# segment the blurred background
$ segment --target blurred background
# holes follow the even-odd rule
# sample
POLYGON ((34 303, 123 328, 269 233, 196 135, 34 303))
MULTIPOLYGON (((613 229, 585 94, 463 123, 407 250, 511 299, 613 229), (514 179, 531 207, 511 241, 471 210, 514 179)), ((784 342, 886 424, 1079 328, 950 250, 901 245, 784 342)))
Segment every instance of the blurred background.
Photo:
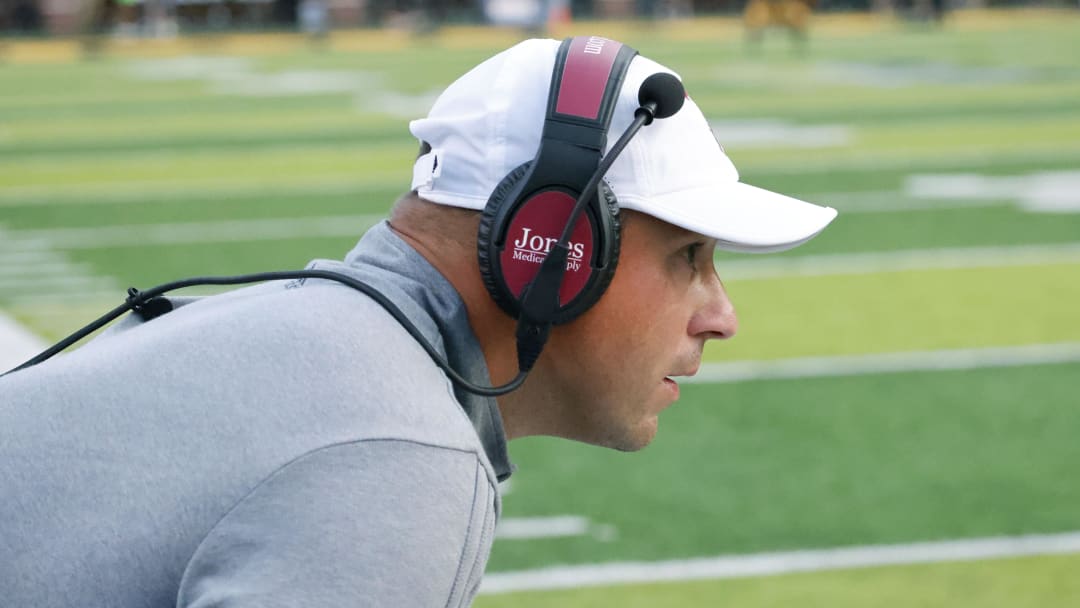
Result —
POLYGON ((416 149, 406 122, 425 114, 438 92, 474 64, 526 37, 590 34, 619 39, 678 71, 747 182, 838 208, 841 216, 821 237, 793 252, 766 256, 720 254, 715 262, 741 315, 740 336, 707 349, 704 369, 662 418, 656 443, 638 454, 620 454, 558 440, 526 439, 510 445, 518 471, 504 489, 504 513, 479 606, 1080 606, 1080 6, 1075 2, 904 0, 0 0, 0 367, 7 368, 122 302, 127 286, 149 287, 180 277, 302 267, 313 258, 340 258, 409 185, 416 149))

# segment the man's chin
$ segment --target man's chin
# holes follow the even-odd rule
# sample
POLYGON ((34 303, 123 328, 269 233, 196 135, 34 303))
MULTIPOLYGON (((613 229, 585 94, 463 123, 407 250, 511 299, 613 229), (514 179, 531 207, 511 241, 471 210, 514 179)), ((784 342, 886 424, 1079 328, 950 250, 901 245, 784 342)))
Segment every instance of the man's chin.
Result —
POLYGON ((648 446, 653 440, 658 430, 658 416, 654 415, 641 421, 633 427, 626 430, 618 440, 607 446, 622 452, 636 452, 648 446))
POLYGON ((595 420, 586 428, 578 426, 576 433, 556 433, 561 437, 599 447, 609 448, 624 452, 636 452, 649 445, 656 435, 658 428, 658 416, 655 414, 638 420, 631 425, 619 420, 595 420))

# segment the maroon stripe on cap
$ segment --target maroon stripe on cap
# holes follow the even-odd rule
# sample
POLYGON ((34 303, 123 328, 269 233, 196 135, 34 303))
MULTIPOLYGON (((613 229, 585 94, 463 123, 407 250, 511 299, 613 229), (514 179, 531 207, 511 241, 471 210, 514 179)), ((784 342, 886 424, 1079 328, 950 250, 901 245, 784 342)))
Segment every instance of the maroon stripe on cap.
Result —
POLYGON ((575 116, 595 120, 598 116, 603 96, 612 68, 622 43, 594 36, 592 37, 577 37, 573 39, 565 62, 555 109, 557 113, 575 116))

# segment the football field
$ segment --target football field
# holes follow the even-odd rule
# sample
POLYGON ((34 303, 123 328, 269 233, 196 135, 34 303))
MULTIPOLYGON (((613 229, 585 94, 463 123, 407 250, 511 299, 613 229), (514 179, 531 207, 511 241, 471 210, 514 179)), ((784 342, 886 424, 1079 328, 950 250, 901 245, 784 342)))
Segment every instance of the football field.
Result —
MULTIPOLYGON (((478 606, 1080 606, 1080 357, 1080 11, 959 13, 940 28, 861 16, 824 16, 814 23, 807 49, 796 53, 778 31, 758 49, 745 48, 737 21, 717 18, 659 23, 578 23, 556 33, 616 37, 679 72, 746 181, 841 210, 823 236, 790 253, 762 256, 722 254, 715 261, 741 317, 737 339, 708 346, 703 370, 663 416, 654 445, 630 455, 541 437, 510 444, 517 472, 504 490, 504 516, 478 606)), ((285 34, 108 43, 100 56, 82 60, 74 42, 0 42, 0 312, 44 340, 58 339, 121 302, 128 286, 146 288, 181 277, 303 267, 312 258, 340 258, 408 186, 416 148, 406 122, 425 113, 439 90, 475 63, 519 39, 512 31, 453 28, 426 40, 395 32, 346 32, 317 45, 285 34)))

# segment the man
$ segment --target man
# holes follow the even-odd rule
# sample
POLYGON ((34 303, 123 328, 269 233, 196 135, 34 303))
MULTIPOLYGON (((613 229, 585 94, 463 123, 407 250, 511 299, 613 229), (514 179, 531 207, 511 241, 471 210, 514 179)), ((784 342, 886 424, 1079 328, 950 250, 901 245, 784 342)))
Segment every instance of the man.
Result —
POLYGON ((0 594, 12 606, 466 606, 478 590, 500 509, 497 482, 511 475, 507 440, 544 433, 629 451, 643 448, 657 432, 657 415, 679 397, 676 377, 695 373, 706 341, 734 336, 737 317, 711 262, 716 246, 745 251, 783 250, 813 237, 831 221, 836 212, 741 184, 698 109, 672 77, 649 78, 669 71, 609 39, 577 38, 568 42, 528 40, 484 62, 452 84, 411 132, 422 141, 411 190, 342 262, 314 261, 309 269, 334 271, 377 290, 368 296, 335 282, 310 278, 268 283, 203 299, 172 298, 173 310, 147 322, 133 314, 75 352, 0 378, 0 594), (604 180, 621 207, 592 197, 602 150, 613 163, 604 180), (572 222, 569 192, 587 192, 587 213, 572 222), (619 155, 623 136, 651 119, 619 155), (547 174, 556 185, 535 190, 528 185, 547 174), (520 388, 487 389, 526 376, 520 388), (569 239, 558 237, 565 224, 573 224, 569 239))

